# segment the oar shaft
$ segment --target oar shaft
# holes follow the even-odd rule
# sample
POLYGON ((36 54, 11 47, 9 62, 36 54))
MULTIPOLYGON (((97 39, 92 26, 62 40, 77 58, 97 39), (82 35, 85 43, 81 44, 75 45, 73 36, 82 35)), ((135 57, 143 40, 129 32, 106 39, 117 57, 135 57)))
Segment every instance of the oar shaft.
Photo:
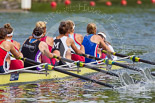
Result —
MULTIPOLYGON (((114 65, 126 68, 131 70, 138 71, 142 71, 139 69, 130 67, 126 65, 119 63, 109 60, 104 60, 107 61, 112 65, 114 65)), ((98 60, 102 60, 102 58, 100 58, 92 56, 86 54, 82 54, 82 56, 92 59, 98 60)))
POLYGON ((61 70, 63 69, 53 68, 54 70, 59 72, 73 76, 79 78, 89 81, 93 83, 96 83, 110 88, 114 88, 115 87, 109 84, 98 81, 97 81, 93 79, 88 78, 83 76, 78 75, 67 71, 61 70))
MULTIPOLYGON (((94 70, 100 72, 114 76, 118 77, 120 76, 112 72, 103 70, 92 66, 84 63, 84 67, 94 70)), ((60 59, 67 62, 73 63, 74 61, 69 59, 63 58, 60 59)))
POLYGON ((134 62, 141 62, 153 65, 155 65, 155 62, 153 62, 139 58, 140 57, 132 56, 130 57, 127 55, 122 54, 114 52, 110 52, 105 50, 102 50, 103 53, 111 54, 116 56, 123 57, 129 57, 126 59, 130 59, 134 62))
POLYGON ((89 68, 93 70, 95 70, 99 72, 100 72, 114 76, 118 77, 120 76, 112 72, 103 70, 101 69, 99 69, 95 67, 91 66, 87 64, 87 66, 85 63, 85 67, 89 68))
POLYGON ((126 68, 131 70, 140 72, 142 70, 139 69, 130 67, 126 65, 115 62, 113 64, 118 66, 126 68))
POLYGON ((138 61, 145 63, 153 65, 155 65, 155 62, 148 61, 146 60, 141 59, 138 61))
POLYGON ((155 76, 155 73, 152 72, 151 75, 155 76))
MULTIPOLYGON (((50 68, 50 71, 52 69, 59 72, 72 76, 86 80, 87 80, 91 82, 99 84, 110 88, 114 88, 115 87, 109 84, 98 81, 92 79, 79 75, 66 71, 58 68, 56 68, 48 64, 47 67, 48 68, 50 68)), ((19 58, 25 62, 30 63, 34 65, 37 65, 42 63, 36 62, 33 60, 26 58, 19 58)), ((44 67, 46 67, 45 65, 44 67)))

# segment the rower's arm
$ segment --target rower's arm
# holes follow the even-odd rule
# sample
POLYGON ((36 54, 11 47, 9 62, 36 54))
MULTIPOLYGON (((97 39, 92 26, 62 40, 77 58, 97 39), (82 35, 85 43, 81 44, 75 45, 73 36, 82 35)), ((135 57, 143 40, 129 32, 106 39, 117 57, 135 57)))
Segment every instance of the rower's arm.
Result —
POLYGON ((43 55, 45 55, 49 58, 53 58, 53 54, 49 51, 48 46, 45 42, 40 42, 39 47, 39 49, 43 55))
POLYGON ((20 43, 16 41, 13 41, 13 43, 18 50, 20 50, 20 43))
POLYGON ((99 37, 100 44, 104 50, 109 51, 111 52, 110 48, 107 46, 101 37, 99 37))
POLYGON ((72 49, 78 54, 83 54, 83 52, 77 48, 74 42, 71 38, 68 38, 70 42, 72 49))
POLYGON ((22 57, 19 52, 15 49, 14 44, 10 42, 9 44, 10 46, 10 51, 16 59, 20 59, 18 58, 22 57))
POLYGON ((81 44, 82 44, 84 38, 83 37, 81 34, 76 34, 75 37, 77 41, 81 44))

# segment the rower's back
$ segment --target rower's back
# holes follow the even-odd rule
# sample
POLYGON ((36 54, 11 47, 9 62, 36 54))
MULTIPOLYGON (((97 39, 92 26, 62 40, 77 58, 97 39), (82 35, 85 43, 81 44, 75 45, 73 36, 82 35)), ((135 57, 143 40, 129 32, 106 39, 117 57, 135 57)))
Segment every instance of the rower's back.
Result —
POLYGON ((60 56, 65 58, 66 57, 66 53, 69 48, 66 43, 68 37, 66 36, 64 36, 60 38, 55 37, 54 40, 54 44, 52 50, 53 51, 58 50, 60 52, 60 56))
MULTIPOLYGON (((66 22, 69 27, 69 33, 68 37, 72 39, 73 39, 74 42, 76 47, 80 50, 85 53, 84 48, 84 46, 82 44, 83 40, 83 36, 80 34, 74 33, 74 31, 75 25, 73 21, 69 20, 66 21, 66 22)), ((70 47, 70 48, 73 53, 71 55, 71 59, 75 61, 81 61, 85 62, 85 58, 82 56, 80 56, 74 53, 76 52, 70 47)))
MULTIPOLYGON (((6 41, 12 42, 13 43, 15 48, 18 53, 20 48, 20 43, 14 40, 12 40, 13 36, 13 29, 10 23, 6 23, 5 25, 4 23, 4 28, 7 30, 7 34, 6 41)), ((7 61, 10 65, 9 70, 13 70, 20 69, 24 67, 23 61, 22 60, 18 60, 10 56, 8 56, 6 60, 7 60, 7 61)), ((12 55, 10 52, 8 53, 12 55)))
MULTIPOLYGON (((67 44, 67 39, 68 39, 67 35, 68 31, 68 26, 67 28, 66 22, 61 22, 59 26, 59 31, 60 35, 54 38, 54 44, 52 50, 52 52, 59 56, 66 58, 67 56, 67 52, 69 52, 69 46, 67 44)), ((61 65, 66 64, 60 60, 61 61, 57 60, 57 61, 54 59, 51 60, 53 66, 54 65, 61 65)))
MULTIPOLYGON (((91 23, 87 25, 87 31, 88 35, 85 36, 83 41, 82 45, 84 45, 85 49, 85 54, 88 54, 92 56, 99 57, 99 54, 97 53, 98 45, 98 38, 97 40, 95 33, 96 35, 96 25, 92 23, 91 23)), ((87 58, 85 58, 85 62, 87 63, 95 61, 95 60, 87 58)))
MULTIPOLYGON (((40 28, 37 28, 37 27, 33 30, 34 38, 30 39, 30 38, 27 39, 23 45, 22 48, 21 52, 22 52, 24 57, 34 60, 37 62, 41 62, 41 52, 39 48, 39 45, 41 41, 36 38, 40 38, 40 37, 43 32, 44 31, 40 28)), ((24 62, 24 67, 28 67, 33 66, 32 64, 24 62)), ((37 70, 35 69, 39 70, 41 69, 37 67, 38 68, 32 68, 32 70, 37 70)))
MULTIPOLYGON (((46 22, 44 21, 39 21, 36 23, 36 27, 42 28, 43 30, 43 37, 41 37, 40 41, 42 41, 46 43, 47 43, 49 51, 51 52, 52 51, 53 43, 53 38, 48 36, 46 36, 46 22)), ((41 58, 42 63, 47 63, 51 64, 51 60, 46 56, 45 55, 41 55, 42 60, 41 58)))
MULTIPOLYGON (((96 35, 96 25, 93 23, 89 23, 87 26, 87 31, 88 35, 85 36, 83 41, 82 45, 84 45, 85 49, 85 53, 91 55, 91 56, 100 57, 101 53, 101 50, 98 48, 100 44, 101 46, 104 50, 111 51, 107 45, 103 42, 102 38, 98 35, 96 35)), ((85 61, 86 63, 93 62, 96 60, 86 58, 85 61)))

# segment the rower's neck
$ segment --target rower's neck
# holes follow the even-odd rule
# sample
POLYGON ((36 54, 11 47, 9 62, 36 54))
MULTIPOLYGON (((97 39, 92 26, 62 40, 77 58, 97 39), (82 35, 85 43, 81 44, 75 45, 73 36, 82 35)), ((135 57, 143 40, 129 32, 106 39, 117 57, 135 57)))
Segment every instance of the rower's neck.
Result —
POLYGON ((40 40, 42 38, 34 38, 33 36, 33 39, 40 40))
POLYGON ((73 35, 74 33, 75 32, 71 32, 70 35, 73 35))
POLYGON ((4 39, 0 39, 0 41, 6 40, 4 39))
POLYGON ((12 36, 8 36, 7 35, 6 40, 12 40, 12 36))

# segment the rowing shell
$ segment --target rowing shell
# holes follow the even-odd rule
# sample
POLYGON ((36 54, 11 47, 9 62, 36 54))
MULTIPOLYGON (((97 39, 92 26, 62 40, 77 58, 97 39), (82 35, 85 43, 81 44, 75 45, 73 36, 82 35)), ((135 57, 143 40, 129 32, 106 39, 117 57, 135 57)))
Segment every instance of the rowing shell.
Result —
MULTIPOLYGON (((4 85, 12 83, 16 83, 31 82, 43 80, 53 79, 53 80, 57 78, 62 78, 69 77, 68 75, 55 71, 51 70, 53 71, 47 71, 47 75, 45 70, 41 72, 34 71, 24 70, 26 71, 22 71, 14 73, 4 74, 0 74, 0 85, 4 85)), ((79 69, 79 71, 71 71, 73 73, 80 75, 84 75, 92 73, 95 73, 96 71, 83 67, 83 68, 78 68, 77 70, 79 69)), ((122 68, 117 66, 112 66, 111 70, 117 70, 122 68)), ((106 70, 106 68, 102 68, 100 69, 106 70)), ((124 61, 119 61, 122 62, 124 61)))

